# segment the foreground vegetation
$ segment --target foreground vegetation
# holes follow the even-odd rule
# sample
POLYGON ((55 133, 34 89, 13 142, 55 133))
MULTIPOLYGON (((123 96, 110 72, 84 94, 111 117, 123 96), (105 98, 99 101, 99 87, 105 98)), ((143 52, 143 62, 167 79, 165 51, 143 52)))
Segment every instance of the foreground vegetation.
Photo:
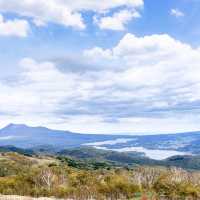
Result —
POLYGON ((180 199, 200 199, 200 172, 196 171, 190 172, 176 168, 152 167, 145 167, 123 168, 114 167, 109 164, 98 162, 92 162, 86 163, 79 160, 73 160, 72 158, 62 157, 57 158, 55 157, 26 156, 18 153, 2 153, 0 156, 0 193, 4 195, 14 195, 38 197, 44 196, 47 197, 51 197, 80 200, 94 199, 99 200, 103 200, 108 199, 112 200, 123 199, 144 199, 142 200, 150 199, 154 200, 159 199, 173 200, 180 199))

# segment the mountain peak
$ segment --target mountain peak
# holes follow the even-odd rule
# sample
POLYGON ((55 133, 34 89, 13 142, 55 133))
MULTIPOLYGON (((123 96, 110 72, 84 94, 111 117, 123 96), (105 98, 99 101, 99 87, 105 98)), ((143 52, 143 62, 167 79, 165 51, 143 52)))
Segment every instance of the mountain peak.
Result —
POLYGON ((28 126, 24 124, 17 124, 12 123, 8 124, 5 128, 4 126, 4 129, 10 129, 23 128, 27 128, 28 126))

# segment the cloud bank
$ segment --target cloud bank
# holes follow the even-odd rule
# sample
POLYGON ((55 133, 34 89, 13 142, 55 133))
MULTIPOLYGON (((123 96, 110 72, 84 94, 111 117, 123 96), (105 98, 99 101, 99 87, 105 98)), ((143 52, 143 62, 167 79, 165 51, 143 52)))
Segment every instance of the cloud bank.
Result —
POLYGON ((200 115, 199 103, 200 99, 200 50, 189 45, 181 42, 167 35, 150 35, 142 37, 138 37, 132 34, 128 33, 119 41, 117 45, 109 49, 104 49, 100 47, 95 47, 84 51, 81 57, 90 61, 90 65, 85 67, 81 66, 74 71, 70 69, 67 63, 61 67, 65 69, 61 71, 56 62, 48 61, 37 61, 32 58, 24 58, 19 63, 21 71, 13 82, 0 81, 0 91, 1 95, 0 102, 1 106, 0 111, 1 115, 0 120, 6 123, 12 122, 17 123, 28 123, 32 125, 44 125, 51 128, 68 129, 73 131, 95 133, 137 133, 178 132, 190 130, 198 130, 200 127, 199 123, 200 115))
POLYGON ((25 20, 16 19, 12 20, 6 20, 6 22, 4 18, 0 13, 0 36, 12 36, 21 37, 25 37, 27 36, 30 29, 29 23, 25 20))
POLYGON ((31 18, 34 23, 38 26, 43 26, 49 22, 59 24, 64 26, 71 27, 78 29, 85 29, 86 25, 83 18, 83 11, 90 11, 96 13, 110 12, 114 9, 120 9, 124 7, 131 9, 140 9, 143 5, 143 0, 108 0, 110 1, 104 0, 101 1, 97 0, 73 0, 75 1, 67 0, 20 0, 21 1, 13 0, 0 0, 0 12, 7 13, 14 13, 20 16, 31 18))

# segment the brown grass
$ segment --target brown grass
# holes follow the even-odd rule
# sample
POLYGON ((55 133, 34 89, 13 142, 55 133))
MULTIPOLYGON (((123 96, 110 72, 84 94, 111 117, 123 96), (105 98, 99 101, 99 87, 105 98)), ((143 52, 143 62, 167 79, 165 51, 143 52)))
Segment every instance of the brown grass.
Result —
MULTIPOLYGON (((54 198, 47 198, 41 197, 43 198, 37 198, 25 197, 12 195, 6 196, 0 195, 0 200, 57 200, 54 198)), ((58 199, 61 200, 63 199, 58 199)))

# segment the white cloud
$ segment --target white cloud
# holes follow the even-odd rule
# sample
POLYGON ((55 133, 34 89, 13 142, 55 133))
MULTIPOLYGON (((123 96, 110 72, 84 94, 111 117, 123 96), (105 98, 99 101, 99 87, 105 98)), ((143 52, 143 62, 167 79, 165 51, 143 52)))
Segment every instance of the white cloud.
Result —
POLYGON ((30 29, 29 23, 25 20, 18 19, 10 20, 5 20, 3 16, 0 13, 0 35, 3 36, 13 36, 22 37, 26 37, 30 29))
POLYGON ((117 7, 124 6, 131 8, 137 8, 143 6, 143 0, 113 0, 109 1, 105 0, 101 1, 97 0, 84 0, 86 1, 78 0, 73 0, 75 1, 67 0, 20 0, 20 2, 16 0, 0 0, 0 12, 10 12, 18 14, 22 16, 28 17, 32 18, 34 23, 39 26, 51 22, 80 29, 84 29, 86 25, 85 24, 81 12, 84 11, 93 11, 97 13, 102 12, 106 10, 108 11, 112 9, 117 7))
POLYGON ((185 15, 183 12, 178 9, 171 9, 170 14, 176 17, 184 17, 185 15))
POLYGON ((58 71, 53 63, 47 62, 40 63, 28 58, 24 58, 20 63, 22 71, 15 85, 10 86, 9 85, 0 84, 0 89, 2 97, 0 101, 5 108, 1 108, 1 112, 6 112, 11 113, 14 115, 32 113, 32 115, 39 113, 50 113, 54 111, 58 108, 59 102, 68 95, 68 89, 73 83, 71 80, 72 78, 65 75, 58 71))
POLYGON ((58 0, 37 0, 39 1, 33 0, 26 0, 16 1, 10 0, 4 1, 6 0, 0 0, 0 11, 5 12, 11 12, 24 16, 33 18, 34 22, 38 22, 39 21, 44 23, 47 22, 51 22, 61 24, 66 26, 70 26, 82 29, 85 27, 83 20, 80 14, 71 10, 67 4, 58 0))
MULTIPOLYGON (((20 63, 21 71, 15 82, 8 83, 0 81, 0 91, 1 95, 0 102, 1 107, 0 110, 1 115, 0 121, 26 123, 33 125, 44 125, 51 128, 68 129, 73 131, 88 132, 112 133, 135 132, 141 133, 148 132, 175 132, 196 130, 200 129, 199 121, 200 117, 200 111, 199 107, 200 97, 200 51, 167 35, 151 35, 142 37, 138 37, 132 34, 126 34, 117 45, 109 49, 104 49, 97 47, 87 50, 83 53, 85 58, 91 61, 91 65, 104 62, 104 66, 95 71, 90 67, 82 68, 78 71, 60 71, 56 64, 48 61, 38 62, 30 58, 23 59, 20 63)), ((66 68, 69 67, 66 63, 66 68)))
POLYGON ((99 47, 96 47, 91 50, 85 50, 84 52, 84 56, 88 57, 94 60, 101 59, 107 59, 112 58, 112 51, 108 49, 109 50, 103 50, 103 49, 99 47))
POLYGON ((118 12, 113 14, 113 16, 109 16, 103 17, 99 19, 96 18, 95 23, 97 23, 100 28, 103 29, 108 29, 118 31, 123 31, 125 29, 125 25, 134 18, 136 18, 140 17, 140 15, 137 11, 125 10, 121 10, 118 12))
MULTIPOLYGON (((110 82, 110 88, 114 88, 109 93, 109 100, 112 104, 121 108, 119 109, 113 109, 113 112, 122 112, 122 115, 137 116, 150 115, 149 122, 150 126, 156 127, 156 121, 159 123, 160 120, 155 119, 154 126, 151 119, 157 116, 162 115, 162 123, 166 123, 165 130, 172 113, 175 116, 182 116, 187 122, 187 116, 194 112, 193 117, 188 117, 188 123, 184 124, 183 130, 186 126, 190 127, 189 123, 193 124, 193 131, 195 124, 199 129, 197 122, 191 122, 190 119, 194 119, 199 111, 197 106, 200 99, 200 78, 198 74, 200 74, 200 53, 199 49, 193 49, 190 45, 182 43, 167 35, 154 35, 142 37, 137 37, 131 34, 126 34, 118 44, 118 45, 110 49, 100 49, 96 47, 92 49, 85 51, 85 56, 93 55, 91 58, 95 55, 96 60, 101 60, 104 53, 109 52, 108 62, 115 63, 112 68, 107 68, 110 72, 110 78, 108 78, 110 82), (123 104, 121 106, 121 102, 126 102, 123 104), (97 52, 99 52, 99 59, 97 53, 97 52)), ((172 131, 172 129, 181 131, 181 127, 178 122, 182 120, 174 118, 174 124, 168 125, 169 127, 168 131, 172 131)), ((147 127, 144 122, 140 127, 147 127)), ((157 127, 162 128, 158 124, 157 127)), ((160 130, 155 128, 154 130, 160 130)), ((137 128, 139 131, 139 126, 137 128)))
POLYGON ((108 10, 118 7, 125 6, 129 7, 134 8, 142 7, 144 3, 143 0, 109 0, 111 1, 103 0, 100 1, 96 0, 83 0, 85 1, 80 0, 76 0, 72 1, 68 0, 63 0, 59 1, 62 2, 66 5, 70 5, 70 7, 74 10, 90 10, 98 12, 102 12, 108 10))

